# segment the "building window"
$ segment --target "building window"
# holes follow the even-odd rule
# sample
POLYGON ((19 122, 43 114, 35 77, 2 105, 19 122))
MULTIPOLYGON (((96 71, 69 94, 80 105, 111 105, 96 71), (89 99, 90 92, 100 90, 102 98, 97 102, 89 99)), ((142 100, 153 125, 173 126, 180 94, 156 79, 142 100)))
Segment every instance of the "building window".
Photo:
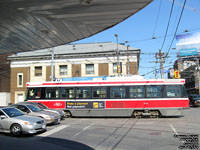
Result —
POLYGON ((63 75, 67 75, 68 73, 68 66, 66 65, 61 65, 59 66, 59 70, 61 77, 63 75))
POLYGON ((86 64, 86 74, 94 74, 94 64, 86 64))
POLYGON ((36 66, 35 69, 35 76, 42 76, 42 66, 36 66))
MULTIPOLYGON (((113 73, 117 73, 117 63, 113 63, 113 73)), ((122 62, 120 62, 120 73, 122 73, 122 62)))
POLYGON ((23 87, 23 73, 18 73, 17 76, 17 87, 23 87))

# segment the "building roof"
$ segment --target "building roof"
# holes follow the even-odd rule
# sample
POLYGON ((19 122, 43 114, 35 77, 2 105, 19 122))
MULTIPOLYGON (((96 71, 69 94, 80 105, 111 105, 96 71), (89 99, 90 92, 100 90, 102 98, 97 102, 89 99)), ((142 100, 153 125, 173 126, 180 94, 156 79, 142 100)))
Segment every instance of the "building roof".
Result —
MULTIPOLYGON (((45 49, 27 52, 23 52, 11 55, 11 56, 7 57, 12 60, 13 59, 17 59, 31 57, 40 57, 47 56, 50 58, 52 52, 51 52, 53 49, 55 57, 56 57, 56 55, 60 57, 61 56, 74 55, 72 56, 82 55, 84 56, 88 54, 93 55, 107 54, 110 53, 113 55, 116 55, 117 48, 117 44, 116 43, 108 42, 100 42, 102 43, 98 43, 76 44, 64 45, 48 49, 45 49)), ((136 48, 128 47, 128 51, 130 54, 133 53, 136 55, 140 55, 140 49, 136 48)), ((122 44, 118 44, 118 48, 121 54, 123 53, 127 53, 127 46, 122 44)))
POLYGON ((0 54, 12 53, 36 50, 41 49, 58 46, 85 38, 91 36, 107 29, 123 21, 143 8, 149 4, 153 0, 1 0, 0 3, 1 8, 0 10, 1 14, 0 19, 1 24, 0 27, 0 54))

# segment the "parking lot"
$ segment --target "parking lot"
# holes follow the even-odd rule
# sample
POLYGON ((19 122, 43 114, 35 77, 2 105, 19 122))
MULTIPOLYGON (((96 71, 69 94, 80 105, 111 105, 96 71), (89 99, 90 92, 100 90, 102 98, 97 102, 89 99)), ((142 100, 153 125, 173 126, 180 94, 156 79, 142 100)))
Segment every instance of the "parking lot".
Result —
MULTIPOLYGON (((140 119, 130 118, 67 118, 57 125, 48 126, 46 132, 38 134, 31 136, 29 135, 18 138, 12 137, 6 134, 0 134, 0 150, 17 150, 26 149, 33 150, 44 149, 53 150, 57 149, 62 150, 126 150, 170 150, 168 149, 175 150, 181 149, 181 146, 199 146, 200 122, 200 108, 199 107, 195 108, 191 108, 184 111, 185 116, 178 118, 144 118, 140 119), (184 137, 181 140, 180 136, 184 137), (186 144, 186 140, 188 141, 186 144)), ((182 147, 182 149, 186 149, 186 147, 182 147)))

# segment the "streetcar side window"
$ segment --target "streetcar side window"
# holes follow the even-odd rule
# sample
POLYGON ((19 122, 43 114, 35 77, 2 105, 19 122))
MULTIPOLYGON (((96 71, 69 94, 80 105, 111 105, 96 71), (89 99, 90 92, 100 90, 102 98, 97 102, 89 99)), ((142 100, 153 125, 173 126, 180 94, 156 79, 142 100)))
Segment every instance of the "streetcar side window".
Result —
POLYGON ((144 98, 145 96, 145 90, 144 86, 132 86, 134 87, 129 87, 129 97, 132 98, 144 98))
POLYGON ((125 87, 111 87, 111 98, 125 98, 126 94, 125 89, 125 87))
POLYGON ((81 88, 76 88, 76 98, 90 98, 91 96, 91 88, 87 87, 79 87, 81 88))
POLYGON ((30 99, 40 99, 41 97, 41 88, 30 88, 28 89, 27 98, 30 99))
POLYGON ((152 86, 154 85, 150 86, 146 86, 146 95, 148 98, 161 97, 162 95, 163 87, 158 85, 152 86))
POLYGON ((107 96, 107 88, 105 87, 93 87, 92 93, 92 97, 95 98, 106 98, 107 96))
POLYGON ((181 87, 177 85, 167 85, 166 88, 166 93, 167 97, 181 97, 181 87))
POLYGON ((60 98, 74 98, 75 91, 74 88, 67 88, 63 87, 61 88, 60 89, 60 98))
POLYGON ((59 97, 59 89, 57 88, 46 88, 46 98, 49 99, 58 99, 59 97))

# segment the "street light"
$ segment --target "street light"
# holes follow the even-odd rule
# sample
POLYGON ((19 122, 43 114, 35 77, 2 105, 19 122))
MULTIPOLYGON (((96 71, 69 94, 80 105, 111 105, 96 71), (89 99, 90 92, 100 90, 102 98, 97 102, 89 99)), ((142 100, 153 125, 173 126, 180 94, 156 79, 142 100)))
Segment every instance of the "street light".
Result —
POLYGON ((115 34, 116 39, 117 43, 117 72, 119 77, 120 75, 120 69, 121 71, 119 59, 119 54, 118 41, 118 34, 115 34))
POLYGON ((128 64, 127 68, 127 72, 128 76, 130 75, 130 71, 129 58, 129 52, 128 51, 130 46, 128 44, 127 47, 127 66, 128 64))
MULTIPOLYGON (((130 75, 130 71, 129 58, 129 53, 128 52, 130 45, 127 45, 127 75, 129 76, 130 75)), ((129 43, 129 41, 125 41, 125 43, 129 43)))
POLYGON ((54 81, 54 48, 50 48, 51 56, 51 81, 54 81))

